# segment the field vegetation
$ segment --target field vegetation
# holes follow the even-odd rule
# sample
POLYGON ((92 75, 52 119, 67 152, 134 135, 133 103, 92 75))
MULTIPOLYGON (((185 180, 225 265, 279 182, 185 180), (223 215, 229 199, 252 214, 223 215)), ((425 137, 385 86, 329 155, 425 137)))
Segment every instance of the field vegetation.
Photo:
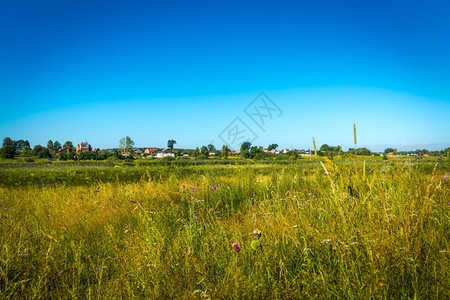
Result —
POLYGON ((7 163, 0 166, 0 298, 56 298, 182 298, 302 298, 329 298, 352 299, 381 298, 447 299, 449 295, 450 165, 446 159, 430 162, 404 159, 368 160, 354 158, 332 161, 324 157, 316 160, 303 159, 279 164, 263 164, 255 162, 245 164, 195 165, 126 165, 58 163, 49 164, 29 163, 7 163))

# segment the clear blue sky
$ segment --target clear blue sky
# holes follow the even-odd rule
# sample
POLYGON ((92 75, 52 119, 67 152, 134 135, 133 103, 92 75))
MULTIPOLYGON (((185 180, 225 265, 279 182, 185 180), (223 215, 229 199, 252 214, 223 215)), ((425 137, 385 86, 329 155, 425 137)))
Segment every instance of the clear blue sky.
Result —
POLYGON ((317 144, 343 145, 345 149, 353 146, 353 122, 357 125, 359 147, 365 146, 377 151, 392 146, 402 149, 439 149, 450 146, 450 4, 445 1, 244 1, 70 1, 0 0, 0 99, 1 103, 0 138, 29 139, 31 145, 44 144, 50 139, 63 143, 69 139, 75 144, 86 140, 96 148, 117 147, 120 139, 128 134, 139 147, 150 146, 165 147, 169 138, 177 141, 176 147, 193 147, 214 143, 218 148, 223 144, 219 135, 236 117, 240 117, 258 136, 253 144, 265 146, 274 142, 283 147, 309 148, 314 135, 317 144), (271 120, 263 131, 244 113, 244 109, 263 90, 282 111, 282 115, 271 120))

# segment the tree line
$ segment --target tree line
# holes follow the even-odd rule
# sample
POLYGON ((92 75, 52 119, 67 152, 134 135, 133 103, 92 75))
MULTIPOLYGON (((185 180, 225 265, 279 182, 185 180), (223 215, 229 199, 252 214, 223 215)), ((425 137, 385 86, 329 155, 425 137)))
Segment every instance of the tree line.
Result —
MULTIPOLYGON (((63 145, 58 141, 48 140, 46 147, 37 144, 32 149, 28 140, 13 140, 9 137, 4 138, 2 146, 0 149, 0 157, 5 158, 13 158, 17 156, 24 157, 32 157, 65 160, 102 160, 110 158, 121 159, 134 159, 134 141, 128 136, 119 140, 119 146, 111 151, 106 150, 92 151, 82 151, 77 154, 74 145, 71 141, 66 141, 63 145)), ((269 144, 266 152, 262 146, 257 146, 253 145, 249 142, 244 142, 241 146, 238 155, 243 158, 252 159, 262 159, 270 157, 275 157, 278 159, 289 159, 293 160, 301 158, 299 150, 291 150, 285 153, 274 153, 270 151, 278 149, 278 144, 269 144)), ((233 152, 225 145, 219 150, 212 144, 205 145, 192 149, 174 150, 175 140, 171 139, 167 143, 167 148, 171 150, 175 155, 180 156, 185 154, 198 159, 205 159, 211 156, 226 158, 233 152)), ((316 153, 320 156, 326 156, 332 158, 338 155, 354 155, 368 156, 379 153, 373 152, 366 148, 351 148, 346 152, 342 151, 342 146, 331 146, 327 144, 323 144, 316 153)), ((444 156, 450 154, 450 147, 442 150, 432 151, 425 149, 417 149, 413 151, 398 151, 394 148, 386 148, 382 154, 392 153, 395 155, 403 155, 414 154, 420 156, 426 154, 434 156, 444 156)))

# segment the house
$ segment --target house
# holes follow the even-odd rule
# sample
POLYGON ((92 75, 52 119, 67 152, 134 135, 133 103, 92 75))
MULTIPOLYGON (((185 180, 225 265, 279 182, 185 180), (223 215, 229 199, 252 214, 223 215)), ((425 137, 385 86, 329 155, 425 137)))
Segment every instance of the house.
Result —
POLYGON ((157 151, 157 148, 155 147, 148 147, 150 148, 146 148, 144 152, 145 154, 153 156, 157 151))
POLYGON ((172 153, 171 149, 165 149, 163 150, 158 152, 156 156, 158 158, 171 157, 175 157, 175 155, 176 154, 172 153))
POLYGON ((76 150, 77 155, 80 152, 88 152, 92 151, 92 149, 91 145, 87 142, 83 142, 79 144, 78 143, 76 150))
POLYGON ((135 156, 141 156, 142 155, 142 151, 141 150, 137 148, 133 148, 132 150, 135 156))
POLYGON ((57 155, 62 152, 71 152, 72 150, 71 148, 63 147, 65 148, 61 148, 57 150, 56 155, 57 155))

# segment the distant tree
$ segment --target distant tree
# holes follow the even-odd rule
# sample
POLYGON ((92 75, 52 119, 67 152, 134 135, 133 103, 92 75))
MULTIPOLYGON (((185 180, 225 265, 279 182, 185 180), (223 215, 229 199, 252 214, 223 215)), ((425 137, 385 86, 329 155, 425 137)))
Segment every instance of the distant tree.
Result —
POLYGON ((209 155, 209 151, 207 147, 206 146, 202 146, 200 150, 200 154, 203 155, 207 158, 209 155))
POLYGON ((241 152, 245 150, 249 151, 251 147, 251 143, 247 141, 248 142, 245 142, 241 145, 240 150, 241 152))
POLYGON ((10 146, 15 148, 16 144, 16 142, 9 137, 7 137, 3 139, 3 146, 2 144, 3 148, 5 146, 10 146))
POLYGON ((134 141, 128 136, 127 136, 119 140, 119 148, 121 149, 122 155, 126 156, 130 156, 134 145, 134 141))
POLYGON ((391 153, 392 151, 392 153, 397 151, 397 149, 390 148, 386 148, 384 151, 384 154, 391 153))
POLYGON ((226 145, 223 145, 222 148, 221 152, 221 156, 224 158, 227 158, 228 156, 228 149, 226 145))
POLYGON ((58 150, 63 147, 61 145, 58 141, 55 141, 53 145, 53 150, 57 151, 58 150))
POLYGON ((15 145, 16 151, 22 152, 24 147, 27 146, 29 148, 30 148, 30 144, 29 144, 28 140, 19 140, 15 142, 15 145))
POLYGON ((291 150, 285 154, 290 158, 288 159, 295 160, 301 158, 301 157, 298 151, 296 150, 291 150))
POLYGON ((33 149, 33 155, 38 157, 41 158, 46 158, 50 157, 50 151, 46 148, 40 145, 36 145, 33 149))
POLYGON ((357 150, 357 155, 369 156, 373 154, 372 153, 369 149, 365 148, 361 148, 357 150))
POLYGON ((249 152, 249 157, 253 159, 257 159, 262 158, 264 153, 262 148, 255 146, 252 146, 249 152))
POLYGON ((14 157, 16 153, 16 145, 15 141, 14 141, 8 137, 3 140, 3 146, 0 150, 0 156, 3 158, 14 158, 14 157))
POLYGON ((245 149, 240 151, 240 156, 244 158, 250 158, 250 153, 248 149, 245 149))
POLYGON ((216 150, 215 146, 212 144, 208 144, 207 148, 208 146, 208 151, 211 152, 215 152, 216 150))
POLYGON ((192 151, 191 156, 194 157, 198 157, 200 155, 200 151, 198 147, 196 147, 196 149, 192 151))
POLYGON ((276 150, 278 148, 278 144, 271 144, 268 146, 268 150, 271 151, 272 150, 276 150))
POLYGON ((66 141, 63 146, 65 148, 73 149, 74 147, 72 142, 70 141, 66 141))
POLYGON ((178 143, 174 140, 173 139, 169 140, 168 139, 167 146, 169 149, 173 149, 174 145, 174 144, 178 143))
POLYGON ((50 139, 47 143, 47 148, 49 151, 53 150, 53 141, 51 140, 50 139))
POLYGON ((23 156, 32 156, 33 154, 32 150, 31 150, 30 146, 26 145, 22 147, 21 154, 23 156))
POLYGON ((58 160, 63 161, 67 161, 68 159, 68 155, 66 151, 62 151, 62 152, 58 154, 58 160))

